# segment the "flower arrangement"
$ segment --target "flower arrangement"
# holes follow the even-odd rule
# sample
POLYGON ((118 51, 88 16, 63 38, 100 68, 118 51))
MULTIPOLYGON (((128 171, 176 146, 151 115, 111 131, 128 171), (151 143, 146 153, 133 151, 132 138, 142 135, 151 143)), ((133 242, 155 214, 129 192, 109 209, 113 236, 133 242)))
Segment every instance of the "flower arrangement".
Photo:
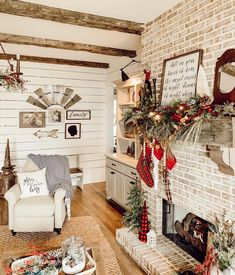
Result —
POLYGON ((219 267, 222 271, 231 267, 232 266, 232 262, 235 258, 235 221, 231 221, 227 219, 226 218, 224 214, 223 217, 220 221, 217 217, 216 219, 214 228, 212 228, 213 235, 212 238, 212 242, 215 249, 215 253, 218 264, 219 267))
POLYGON ((26 90, 25 86, 26 82, 23 78, 20 78, 18 74, 9 69, 4 70, 0 71, 0 85, 1 85, 9 91, 14 91, 12 92, 20 91, 22 92, 26 90))
POLYGON ((211 234, 211 246, 207 253, 203 264, 197 266, 194 270, 195 274, 209 275, 213 275, 213 269, 215 270, 215 274, 234 274, 235 272, 231 273, 225 273, 230 270, 235 259, 235 221, 231 221, 226 218, 225 213, 220 220, 217 216, 213 226, 210 226, 211 234))

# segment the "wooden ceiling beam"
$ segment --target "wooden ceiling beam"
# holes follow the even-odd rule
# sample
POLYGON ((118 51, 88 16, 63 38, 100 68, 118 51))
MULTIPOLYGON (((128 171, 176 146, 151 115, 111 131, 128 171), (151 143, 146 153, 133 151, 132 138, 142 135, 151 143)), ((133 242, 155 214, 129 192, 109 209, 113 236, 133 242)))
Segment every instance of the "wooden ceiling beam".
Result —
POLYGON ((34 18, 53 21, 68 24, 93 28, 97 28, 107 30, 116 31, 134 34, 140 35, 143 29, 143 24, 131 21, 118 19, 114 18, 101 16, 62 9, 38 4, 21 1, 13 0, 0 0, 0 12, 3 13, 19 16, 29 17, 34 18))
POLYGON ((116 56, 127 56, 131 58, 135 57, 136 55, 136 51, 127 50, 123 49, 119 49, 94 45, 79 43, 70 42, 66 41, 39 38, 27 36, 0 33, 0 42, 15 44, 32 45, 41 47, 45 47, 77 51, 86 51, 91 53, 107 55, 116 56))
MULTIPOLYGON (((21 62, 22 61, 34 62, 41 63, 57 64, 61 65, 80 66, 85 67, 102 68, 106 69, 109 68, 109 64, 108 63, 104 63, 87 61, 73 60, 65 59, 53 58, 45 57, 33 56, 21 55, 20 58, 21 62)), ((0 59, 5 60, 12 60, 10 59, 16 60, 16 55, 14 54, 0 54, 0 59)))

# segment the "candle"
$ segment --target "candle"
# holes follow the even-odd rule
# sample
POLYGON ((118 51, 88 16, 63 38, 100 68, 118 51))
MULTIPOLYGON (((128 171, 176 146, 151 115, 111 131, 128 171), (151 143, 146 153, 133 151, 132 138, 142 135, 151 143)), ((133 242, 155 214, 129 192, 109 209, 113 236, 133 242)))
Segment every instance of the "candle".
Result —
POLYGON ((20 60, 20 54, 16 54, 16 60, 20 60))
POLYGON ((156 108, 157 103, 156 94, 156 79, 151 80, 153 81, 154 87, 154 105, 156 108))

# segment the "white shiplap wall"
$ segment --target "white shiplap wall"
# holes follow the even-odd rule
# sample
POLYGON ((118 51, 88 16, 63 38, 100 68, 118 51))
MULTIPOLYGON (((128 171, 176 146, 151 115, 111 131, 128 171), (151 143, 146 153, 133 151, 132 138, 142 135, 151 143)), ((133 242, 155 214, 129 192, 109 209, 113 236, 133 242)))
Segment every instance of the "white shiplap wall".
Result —
MULTIPOLYGON (((27 86, 27 91, 23 93, 8 92, 2 87, 0 87, 0 166, 2 166, 3 162, 6 139, 10 138, 11 156, 13 164, 16 165, 16 170, 20 172, 28 153, 49 154, 60 154, 68 156, 70 160, 70 167, 76 166, 76 156, 78 153, 79 159, 79 166, 83 169, 84 173, 83 182, 88 183, 103 181, 105 178, 105 162, 104 155, 110 148, 110 135, 107 134, 108 117, 112 119, 112 115, 107 113, 112 111, 109 107, 112 101, 112 87, 106 83, 106 69, 101 69, 80 67, 22 62, 21 69, 24 79, 28 81, 27 86), (64 138, 64 123, 57 125, 50 125, 46 118, 46 128, 41 128, 41 130, 50 130, 55 128, 59 129, 59 138, 55 139, 51 138, 43 138, 39 139, 33 135, 39 128, 29 129, 19 128, 19 111, 45 111, 26 102, 29 95, 33 95, 33 91, 48 84, 53 85, 64 85, 73 89, 83 99, 70 108, 74 110, 91 110, 91 120, 77 121, 81 124, 81 139, 76 139, 70 140, 64 138)), ((6 66, 6 61, 0 61, 0 70, 6 66)), ((49 115, 46 110, 46 117, 49 115)), ((74 121, 64 121, 69 123, 74 121)))

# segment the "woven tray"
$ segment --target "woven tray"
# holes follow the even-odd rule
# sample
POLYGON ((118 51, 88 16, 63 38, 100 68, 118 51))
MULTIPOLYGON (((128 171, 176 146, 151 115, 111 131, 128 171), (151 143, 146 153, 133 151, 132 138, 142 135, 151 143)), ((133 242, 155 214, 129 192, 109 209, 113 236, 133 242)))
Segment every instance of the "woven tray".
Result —
MULTIPOLYGON (((86 254, 86 268, 90 268, 76 274, 79 275, 92 275, 96 274, 94 273, 96 269, 96 264, 93 258, 92 257, 92 251, 91 249, 87 249, 86 254)), ((25 257, 12 262, 11 267, 12 271, 12 275, 18 275, 17 270, 18 270, 25 265, 25 263, 30 261, 39 259, 42 256, 38 256, 34 255, 33 256, 25 257)), ((58 255, 58 257, 62 255, 61 249, 56 249, 58 250, 49 251, 45 253, 49 254, 49 255, 53 253, 54 255, 58 255)), ((60 269, 56 272, 54 271, 49 274, 52 275, 56 275, 58 274, 63 275, 61 274, 67 275, 60 269)), ((48 272, 44 274, 47 275, 45 274, 49 275, 48 272)))

